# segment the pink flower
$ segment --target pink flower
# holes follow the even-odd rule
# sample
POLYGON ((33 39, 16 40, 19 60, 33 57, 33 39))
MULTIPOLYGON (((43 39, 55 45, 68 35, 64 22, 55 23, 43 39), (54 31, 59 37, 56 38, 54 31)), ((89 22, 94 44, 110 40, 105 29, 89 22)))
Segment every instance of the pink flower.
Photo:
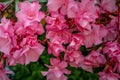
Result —
POLYGON ((61 52, 63 52, 65 49, 63 45, 59 42, 57 40, 56 42, 52 41, 54 42, 49 42, 48 45, 48 52, 49 54, 53 54, 55 56, 59 56, 61 52))
POLYGON ((65 22, 67 21, 64 19, 64 16, 57 13, 51 13, 51 16, 47 16, 46 19, 47 24, 46 28, 49 32, 49 30, 55 30, 53 31, 60 30, 67 28, 67 26, 65 22))
POLYGON ((94 23, 96 18, 98 18, 97 10, 98 11, 99 10, 97 6, 95 6, 94 1, 95 0, 81 0, 80 7, 80 9, 77 16, 77 21, 79 25, 83 28, 90 30, 91 28, 91 24, 89 23, 94 23), (92 6, 87 5, 89 4, 92 6))
POLYGON ((68 50, 69 51, 65 51, 65 54, 64 59, 68 61, 70 64, 70 65, 74 67, 78 67, 80 63, 82 63, 84 59, 84 58, 80 51, 68 50))
POLYGON ((16 65, 16 63, 25 64, 27 64, 31 62, 36 62, 38 60, 44 49, 44 48, 39 42, 38 44, 37 36, 33 35, 35 36, 28 36, 24 38, 23 39, 22 41, 18 42, 18 46, 16 46, 15 50, 14 47, 12 53, 11 51, 11 56, 7 56, 7 63, 10 65, 16 65))
POLYGON ((108 73, 102 72, 100 72, 98 73, 100 77, 99 80, 119 80, 120 78, 120 76, 117 74, 110 71, 108 73))
POLYGON ((15 45, 16 44, 15 37, 17 36, 14 35, 14 31, 11 21, 7 19, 6 20, 4 16, 1 20, 0 27, 0 51, 6 54, 7 55, 9 55, 11 50, 14 44, 15 45))
POLYGON ((63 43, 65 43, 65 44, 70 42, 71 38, 71 34, 66 28, 65 30, 53 31, 48 31, 47 35, 46 36, 47 39, 51 39, 49 40, 52 41, 56 39, 63 43))
MULTIPOLYGON (((57 75, 54 74, 54 72, 51 72, 47 73, 47 80, 67 80, 67 77, 65 75, 61 75, 59 78, 55 76, 57 75)), ((44 72, 43 71, 43 73, 44 73, 44 72)))
POLYGON ((108 42, 104 45, 103 52, 103 53, 107 55, 109 59, 109 62, 110 66, 113 66, 113 71, 115 71, 119 73, 120 71, 120 44, 117 42, 108 42))
POLYGON ((108 31, 103 27, 99 25, 93 25, 93 27, 90 31, 86 30, 83 32, 83 34, 85 37, 85 45, 86 47, 90 47, 94 44, 97 45, 101 43, 102 43, 102 39, 106 36, 108 31))
POLYGON ((68 29, 67 30, 68 26, 66 24, 66 19, 65 21, 64 16, 56 13, 51 13, 51 17, 49 16, 46 17, 47 24, 46 28, 47 32, 46 38, 51 40, 49 41, 51 41, 55 38, 56 40, 56 37, 58 41, 58 39, 61 40, 61 42, 66 43, 68 43, 70 41, 70 37, 71 35, 68 29))
POLYGON ((23 2, 21 2, 18 7, 21 8, 19 9, 21 10, 16 13, 16 17, 19 19, 17 20, 24 23, 24 26, 28 26, 32 23, 30 22, 35 22, 33 21, 38 22, 40 22, 44 17, 46 15, 42 12, 38 10, 41 8, 41 4, 40 6, 38 2, 29 3, 31 2, 25 1, 23 2))
POLYGON ((115 40, 115 39, 117 36, 117 32, 118 22, 117 24, 118 20, 118 17, 114 17, 114 18, 110 21, 111 22, 106 25, 106 29, 108 30, 107 36, 106 34, 105 38, 106 41, 111 41, 115 40))
POLYGON ((104 56, 97 51, 92 50, 94 51, 90 52, 88 56, 86 56, 83 62, 83 63, 80 64, 80 67, 85 70, 91 72, 93 72, 92 68, 96 68, 101 66, 102 65, 106 63, 106 60, 104 56))
POLYGON ((102 0, 101 7, 103 8, 102 11, 104 9, 106 11, 113 12, 117 10, 116 0, 102 0))
POLYGON ((64 0, 48 0, 47 7, 48 5, 48 10, 51 11, 57 11, 63 4, 64 0))
POLYGON ((24 23, 20 22, 16 22, 15 27, 15 33, 18 35, 26 35, 27 34, 32 35, 36 34, 40 35, 44 33, 44 30, 42 24, 41 24, 37 22, 33 22, 28 26, 24 26, 24 23))
POLYGON ((48 4, 47 4, 49 12, 59 12, 60 9, 60 14, 65 15, 66 15, 70 18, 76 17, 77 13, 78 13, 79 5, 78 4, 79 2, 72 0, 54 0, 56 1, 52 0, 48 0, 48 4), (55 4, 57 5, 54 5, 55 4))
MULTIPOLYGON (((67 5, 65 6, 67 6, 66 13, 69 19, 70 18, 76 18, 78 13, 79 13, 79 8, 80 10, 79 3, 79 2, 72 0, 67 0, 69 1, 67 5)), ((61 11, 61 13, 66 14, 63 12, 66 12, 62 10, 65 8, 62 8, 61 11)))
POLYGON ((110 57, 118 57, 116 56, 120 55, 120 47, 119 43, 115 42, 107 42, 105 45, 105 47, 103 49, 104 54, 106 54, 110 57))
POLYGON ((82 35, 78 34, 75 34, 71 36, 71 40, 69 45, 68 48, 71 49, 79 50, 80 46, 84 44, 84 37, 82 35))
POLYGON ((48 5, 48 10, 51 11, 56 11, 61 7, 62 3, 62 1, 60 0, 54 0, 56 1, 52 0, 48 0, 47 7, 48 5))
POLYGON ((47 74, 47 80, 51 79, 52 80, 57 80, 55 79, 62 80, 66 80, 66 76, 65 78, 64 74, 70 74, 70 71, 64 68, 68 67, 67 66, 67 63, 64 61, 60 61, 60 60, 55 58, 51 58, 50 61, 50 62, 52 66, 49 66, 47 65, 49 69, 48 72, 42 72, 42 73, 45 77, 47 74), (50 73, 51 73, 51 74, 50 75, 50 73))

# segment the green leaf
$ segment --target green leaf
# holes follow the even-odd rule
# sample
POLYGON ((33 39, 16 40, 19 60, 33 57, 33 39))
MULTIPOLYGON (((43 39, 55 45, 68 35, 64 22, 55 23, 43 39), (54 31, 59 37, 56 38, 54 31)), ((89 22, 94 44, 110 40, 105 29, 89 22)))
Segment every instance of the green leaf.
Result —
POLYGON ((11 0, 0 0, 0 2, 9 2, 11 0))

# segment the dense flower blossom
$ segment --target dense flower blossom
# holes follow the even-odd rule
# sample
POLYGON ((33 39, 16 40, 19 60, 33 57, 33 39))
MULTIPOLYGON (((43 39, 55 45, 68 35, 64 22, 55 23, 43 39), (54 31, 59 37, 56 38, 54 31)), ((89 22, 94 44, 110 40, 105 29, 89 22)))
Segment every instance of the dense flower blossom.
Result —
MULTIPOLYGON (((54 1, 52 0, 48 0, 48 2, 47 4, 50 15, 46 17, 47 24, 46 28, 47 32, 46 38, 50 40, 48 47, 48 51, 58 58, 59 56, 60 58, 60 53, 63 52, 64 56, 64 60, 66 60, 70 65, 74 67, 78 67, 78 66, 87 71, 92 72, 93 72, 93 68, 96 68, 101 67, 108 63, 110 67, 115 65, 117 67, 113 67, 115 72, 116 71, 119 70, 119 57, 115 58, 117 59, 113 59, 113 58, 108 60, 104 55, 105 54, 103 49, 103 54, 98 50, 99 51, 92 50, 87 56, 83 56, 84 53, 81 53, 79 50, 81 46, 82 45, 83 45, 87 48, 91 48, 94 44, 95 46, 107 41, 111 41, 115 39, 117 35, 117 17, 112 18, 109 23, 105 25, 101 24, 95 24, 97 23, 96 20, 100 18, 101 12, 101 8, 103 9, 102 11, 106 10, 104 11, 114 12, 117 8, 115 4, 113 4, 111 5, 114 7, 110 8, 111 7, 108 8, 112 2, 108 3, 109 1, 110 0, 104 1, 106 0, 103 0, 101 4, 99 2, 95 2, 95 0, 83 0, 79 1, 73 0, 58 0, 54 1), (54 48, 53 45, 49 45, 53 43, 57 43, 57 48, 54 44, 54 48), (114 64, 110 64, 110 63, 114 62, 115 60, 115 63, 114 64), (91 4, 91 6, 90 6, 86 4, 91 4), (95 4, 99 4, 100 5, 95 5, 95 4), (53 5, 56 4, 58 5, 53 5), (107 4, 109 5, 104 5, 107 4), (59 45, 59 49, 58 47, 59 45)), ((55 78, 55 75, 49 75, 53 77, 54 76, 55 78)), ((117 2, 115 1, 113 1, 113 3, 117 2)), ((105 49, 107 50, 108 49, 109 51, 109 48, 105 49)))
POLYGON ((34 62, 38 60, 40 55, 41 55, 44 49, 44 48, 39 42, 37 38, 37 35, 41 35, 44 31, 43 27, 42 26, 39 22, 44 18, 44 13, 38 10, 41 8, 41 5, 40 5, 36 2, 31 3, 27 1, 26 1, 19 4, 20 11, 18 11, 16 15, 17 15, 18 20, 15 24, 15 27, 13 24, 10 20, 3 18, 2 19, 0 25, 0 43, 1 41, 0 47, 0 51, 5 54, 4 57, 5 57, 7 61, 6 61, 8 65, 16 65, 18 63, 23 64, 27 64, 31 62, 34 62), (32 9, 30 10, 29 11, 31 12, 28 12, 28 8, 32 9), (34 14, 33 15, 33 10, 36 13, 34 14), (27 23, 28 21, 28 25, 27 23))
MULTIPOLYGON (((4 16, 1 20, 0 25, 0 51, 2 55, 2 56, 0 54, 0 58, 3 57, 4 63, 5 61, 5 65, 4 67, 2 62, 1 64, 0 62, 0 80, 9 80, 6 74, 11 73, 13 73, 4 69, 5 66, 15 66, 13 65, 20 64, 25 65, 31 63, 29 62, 34 62, 38 61, 39 58, 45 48, 42 44, 44 44, 48 50, 48 54, 55 56, 53 57, 55 58, 50 58, 50 65, 45 64, 47 65, 45 66, 49 68, 48 71, 42 71, 42 75, 46 76, 47 80, 67 80, 67 76, 64 75, 72 73, 67 69, 68 65, 69 65, 76 68, 81 68, 86 71, 93 73, 94 71, 93 69, 99 68, 103 68, 103 72, 99 71, 98 74, 100 76, 99 80, 119 80, 120 78, 120 48, 119 37, 120 27, 119 29, 120 22, 118 22, 120 17, 120 13, 116 10, 118 9, 116 0, 48 0, 46 14, 39 9, 42 9, 42 6, 40 5, 38 0, 32 0, 31 2, 27 1, 21 2, 18 5, 19 10, 16 14, 17 20, 16 22, 12 22, 11 20, 7 19, 4 16), (45 37, 43 41, 39 40, 38 39, 38 35, 42 35, 45 31, 45 37), (42 25, 42 23, 45 23, 45 29, 42 25), (81 48, 84 47, 84 49, 81 48)), ((6 6, 4 4, 0 3, 0 11, 4 10, 6 6)))

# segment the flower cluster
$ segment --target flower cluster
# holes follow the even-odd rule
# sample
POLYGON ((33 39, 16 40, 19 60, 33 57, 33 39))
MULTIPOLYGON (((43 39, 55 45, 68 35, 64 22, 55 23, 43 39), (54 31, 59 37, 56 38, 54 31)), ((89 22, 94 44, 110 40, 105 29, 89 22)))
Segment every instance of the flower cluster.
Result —
MULTIPOLYGON (((26 1, 19 3, 18 8, 19 6, 19 10, 16 14, 17 20, 16 22, 12 22, 11 20, 7 19, 4 16, 1 20, 0 27, 0 50, 3 54, 2 58, 6 59, 6 65, 10 66, 12 65, 13 66, 17 64, 28 64, 31 62, 35 62, 38 60, 44 49, 44 45, 43 47, 37 37, 38 35, 42 35, 45 31, 46 34, 46 38, 45 39, 48 46, 47 45, 48 50, 48 54, 54 56, 54 58, 50 58, 50 65, 45 64, 45 66, 49 68, 48 71, 41 71, 44 77, 45 75, 47 79, 48 80, 67 80, 66 74, 70 74, 72 72, 71 71, 67 69, 68 65, 69 65, 76 68, 81 68, 86 71, 93 73, 94 73, 94 69, 99 68, 103 68, 103 71, 97 73, 101 77, 98 79, 103 80, 119 80, 120 78, 120 39, 118 38, 120 35, 120 29, 119 24, 120 26, 119 18, 120 18, 117 5, 117 0, 48 0, 47 7, 48 13, 47 11, 46 17, 44 12, 40 11, 40 10, 42 6, 36 1, 31 2, 26 1), (41 23, 41 19, 45 19, 46 24, 45 25, 45 30, 44 29, 41 23), (82 47, 85 47, 86 53, 82 51, 82 47)), ((0 68, 0 79, 3 78, 7 78, 6 76, 1 74, 2 71, 4 74, 8 73, 3 70, 3 68, 0 68)), ((8 79, 4 79, 2 80, 6 80, 8 79)))
MULTIPOLYGON (((42 53, 44 49, 44 48, 41 44, 39 40, 37 39, 37 35, 40 35, 45 32, 44 31, 42 24, 40 23, 41 21, 45 16, 44 12, 38 10, 42 7, 41 6, 38 2, 29 3, 31 2, 26 1, 19 4, 19 8, 20 10, 16 13, 17 21, 18 22, 12 22, 11 20, 7 19, 4 16, 1 20, 0 27, 0 51, 1 51, 3 55, 2 57, 6 59, 6 65, 11 66, 18 64, 29 64, 31 62, 36 62, 39 58, 39 57, 42 53)), ((2 77, 2 80, 9 80, 4 77, 2 77)), ((0 76, 3 76, 5 74, 1 74, 2 70, 0 72, 0 76)), ((4 73, 6 73, 5 71, 4 73)), ((1 80, 1 77, 0 78, 1 80)))
MULTIPOLYGON (((83 70, 88 71, 94 73, 93 69, 101 67, 105 67, 108 66, 108 63, 114 63, 110 61, 115 61, 115 64, 109 65, 110 66, 116 66, 114 69, 116 71, 112 71, 113 69, 111 69, 107 68, 107 72, 104 70, 103 72, 99 72, 100 78, 100 80, 105 79, 105 80, 109 80, 113 79, 114 80, 118 80, 119 76, 118 74, 112 72, 118 71, 119 67, 118 62, 118 60, 116 61, 115 59, 120 59, 115 57, 113 60, 110 56, 116 55, 118 57, 118 55, 119 49, 115 46, 110 47, 110 43, 107 41, 110 41, 112 46, 112 40, 113 42, 116 38, 118 33, 117 27, 118 29, 118 16, 112 16, 113 12, 117 11, 116 1, 114 0, 101 0, 103 1, 95 0, 69 0, 48 0, 47 6, 48 8, 49 14, 46 18, 46 37, 48 40, 48 52, 49 54, 53 54, 55 56, 56 60, 59 60, 66 61, 70 66, 78 68, 82 68, 83 70), (82 54, 85 54, 79 49, 83 46, 87 47, 86 48, 86 49, 90 49, 90 51, 87 50, 88 52, 86 56, 82 54), (110 52, 113 50, 115 50, 115 53, 110 52), (106 56, 107 54, 109 58, 110 57, 108 60, 106 56), (103 22, 101 21, 105 19, 107 19, 103 22), (99 47, 96 46, 99 45, 103 45, 99 47), (98 47, 96 48, 94 50, 94 47, 98 47), (111 51, 107 52, 110 49, 111 51), (117 52, 116 49, 116 47, 117 48, 117 52), (112 75, 114 76, 109 76, 112 75)), ((55 70, 57 69, 52 67, 52 71, 56 71, 56 73, 57 75, 51 76, 51 67, 48 67, 49 69, 47 73, 42 75, 47 75, 47 80, 51 79, 54 80, 55 76, 59 80, 66 80, 66 78, 62 79, 60 78, 64 76, 59 72, 55 70), (59 74, 60 76, 56 76, 59 74)), ((113 43, 113 45, 114 45, 114 41, 113 43)), ((52 62, 51 65, 53 65, 52 62)), ((61 67, 63 66, 62 64, 61 67)))

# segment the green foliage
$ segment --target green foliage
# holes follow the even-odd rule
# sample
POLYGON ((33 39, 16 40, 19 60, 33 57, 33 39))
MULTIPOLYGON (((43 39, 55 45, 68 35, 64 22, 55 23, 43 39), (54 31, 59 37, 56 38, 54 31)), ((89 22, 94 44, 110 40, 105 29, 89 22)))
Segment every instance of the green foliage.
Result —
POLYGON ((45 76, 44 78, 40 72, 40 71, 45 70, 45 67, 40 64, 37 62, 35 63, 31 63, 25 66, 21 65, 18 65, 14 67, 11 67, 11 68, 15 73, 15 74, 11 80, 35 80, 33 79, 38 80, 45 80, 45 76))
POLYGON ((90 73, 85 71, 80 68, 77 68, 77 69, 69 66, 68 69, 71 70, 71 73, 72 74, 68 75, 68 80, 98 80, 98 76, 97 73, 90 73))
POLYGON ((6 2, 10 0, 8 0, 0 0, 0 2, 6 2))

